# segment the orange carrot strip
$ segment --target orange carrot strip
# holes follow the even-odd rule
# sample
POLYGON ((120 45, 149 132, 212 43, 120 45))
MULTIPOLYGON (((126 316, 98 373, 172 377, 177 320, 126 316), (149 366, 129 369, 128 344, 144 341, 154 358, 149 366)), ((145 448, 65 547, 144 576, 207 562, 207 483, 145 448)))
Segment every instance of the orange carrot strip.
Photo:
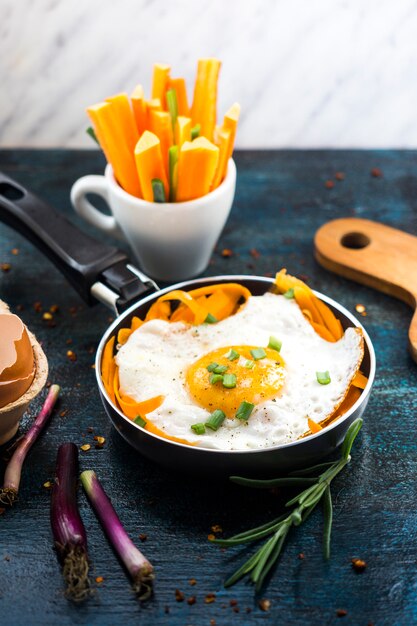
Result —
POLYGON ((139 180, 134 161, 133 154, 129 149, 123 137, 123 131, 115 116, 114 112, 115 108, 113 103, 108 102, 93 105, 87 108, 87 112, 92 122, 98 138, 108 161, 112 166, 116 179, 124 190, 134 196, 141 197, 141 190, 139 180))
POLYGON ((150 128, 150 123, 151 111, 162 111, 161 101, 160 101, 158 97, 157 99, 153 99, 146 101, 147 117, 146 129, 149 130, 150 128))
POLYGON ((240 115, 240 106, 238 103, 234 103, 230 109, 226 113, 224 117, 223 128, 231 132, 231 138, 229 146, 228 160, 232 156, 233 152, 238 123, 240 115))
POLYGON ((178 116, 177 119, 175 129, 175 144, 180 148, 183 144, 183 143, 187 141, 191 141, 191 118, 182 116, 178 116))
POLYGON ((358 370, 354 377, 351 384, 360 389, 365 389, 366 385, 367 385, 368 379, 360 370, 358 370))
POLYGON ((169 193, 168 183, 161 151, 160 141, 156 135, 148 131, 144 131, 135 148, 134 153, 138 173, 142 189, 144 199, 150 202, 154 201, 152 185, 152 179, 157 178, 161 180, 165 189, 165 194, 168 199, 169 193))
POLYGON ((215 175, 213 181, 212 185, 212 189, 217 188, 223 180, 226 175, 227 171, 229 155, 230 151, 230 144, 232 139, 232 135, 230 130, 219 129, 217 133, 217 144, 219 147, 219 159, 215 175))
POLYGON ((170 66, 162 64, 154 64, 153 69, 152 92, 152 99, 159 99, 163 110, 166 110, 166 100, 165 98, 166 92, 169 87, 169 82, 170 66))
POLYGON ((336 340, 340 339, 343 335, 343 328, 340 321, 326 304, 316 297, 314 295, 315 303, 317 308, 321 314, 325 324, 328 329, 336 340))
POLYGON ((311 291, 307 287, 306 285, 300 286, 296 285, 293 287, 294 291, 294 296, 297 302, 301 309, 306 309, 310 310, 311 315, 314 322, 321 325, 325 326, 323 318, 317 307, 316 302, 317 298, 315 298, 311 291))
POLYGON ((317 334, 327 341, 330 342, 334 342, 336 341, 332 334, 330 332, 324 325, 317 323, 313 321, 310 321, 310 323, 313 327, 317 334))
POLYGON ((117 339, 118 343, 119 344, 124 345, 127 341, 132 333, 132 330, 129 328, 123 328, 118 331, 117 339))
POLYGON ((112 336, 108 341, 105 346, 102 357, 101 366, 101 372, 102 382, 106 388, 109 384, 109 379, 110 365, 113 360, 113 355, 115 340, 115 336, 112 336))
POLYGON ((152 305, 148 311, 146 316, 145 321, 156 319, 168 320, 170 316, 171 311, 170 302, 162 302, 159 300, 152 304, 152 305))
POLYGON ((322 429, 322 427, 316 422, 310 418, 308 418, 308 425, 311 432, 312 433, 316 433, 321 431, 322 429))
POLYGON ((202 324, 206 318, 209 312, 206 308, 199 305, 188 292, 183 291, 179 290, 175 290, 170 292, 158 299, 163 302, 169 300, 178 300, 190 308, 194 315, 194 324, 197 325, 202 324))
POLYGON ((154 133, 160 140, 162 156, 166 172, 168 175, 168 150, 173 144, 173 137, 172 122, 170 114, 167 112, 151 110, 150 113, 150 131, 154 133))
POLYGON ((204 137, 199 137, 191 142, 185 142, 181 147, 179 152, 178 173, 177 201, 186 201, 206 195, 209 191, 213 180, 219 157, 219 148, 213 144, 204 137))
POLYGON ((206 59, 200 59, 198 62, 197 75, 195 83, 192 110, 192 125, 200 124, 201 128, 200 135, 206 137, 210 142, 213 138, 213 134, 216 122, 217 112, 217 85, 221 62, 213 57, 206 59))
POLYGON ((169 435, 163 430, 154 425, 146 416, 146 421, 145 430, 146 430, 156 435, 175 442, 184 444, 195 447, 196 443, 187 441, 187 440, 169 435))
POLYGON ((188 104, 187 92, 186 87, 186 83, 184 78, 170 78, 169 83, 169 88, 175 89, 177 98, 178 108, 178 112, 179 116, 183 116, 190 117, 190 108, 188 104))
POLYGON ((147 114, 147 104, 144 95, 144 91, 142 85, 137 85, 131 95, 131 101, 136 124, 139 135, 140 137, 145 130, 146 130, 148 121, 147 114))
POLYGON ((131 330, 133 331, 140 327, 144 322, 139 318, 140 317, 135 316, 133 318, 132 316, 131 326, 131 330))
POLYGON ((113 113, 117 122, 118 127, 122 130, 123 137, 130 152, 133 152, 135 146, 139 138, 139 135, 130 101, 126 93, 121 93, 110 97, 106 98, 106 102, 109 102, 113 108, 113 113))
POLYGON ((361 395, 361 391, 357 387, 352 384, 350 387, 348 392, 344 399, 338 408, 330 418, 326 419, 326 423, 330 423, 332 421, 336 418, 339 417, 348 411, 355 403, 361 395))
POLYGON ((247 288, 240 284, 236 283, 225 283, 223 284, 217 284, 199 288, 189 291, 190 295, 194 298, 197 298, 203 295, 210 295, 219 289, 235 295, 238 298, 245 298, 246 300, 251 296, 251 292, 247 288))

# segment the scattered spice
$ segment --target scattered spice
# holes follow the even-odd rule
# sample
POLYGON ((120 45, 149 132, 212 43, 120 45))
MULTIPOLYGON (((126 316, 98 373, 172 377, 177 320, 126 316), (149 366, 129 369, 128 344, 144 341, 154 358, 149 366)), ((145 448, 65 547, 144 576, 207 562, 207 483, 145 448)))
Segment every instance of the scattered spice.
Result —
POLYGON ((89 426, 88 428, 87 426, 87 431, 88 433, 92 433, 94 431, 93 427, 89 426))
POLYGON ((258 605, 261 610, 266 612, 267 610, 268 612, 271 606, 271 601, 267 599, 264 598, 259 600, 258 605))
POLYGON ((50 480, 46 481, 43 485, 43 487, 47 489, 51 489, 53 485, 53 484, 50 480))
POLYGON ((4 558, 5 561, 10 562, 10 556, 8 555, 7 554, 4 558))
POLYGON ((11 251, 11 253, 15 256, 17 256, 19 253, 19 249, 17 248, 13 248, 11 251))
POLYGON ((339 617, 343 617, 347 615, 347 611, 344 609, 337 609, 336 614, 339 617))
POLYGON ((44 314, 43 312, 42 319, 49 321, 47 320, 51 320, 53 319, 53 315, 51 313, 47 312, 45 312, 44 314))
POLYGON ((73 362, 77 360, 77 356, 76 355, 72 350, 68 350, 66 354, 66 355, 70 361, 74 361, 73 362))
POLYGON ((5 273, 9 272, 11 269, 11 264, 9 263, 2 263, 0 266, 2 271, 5 273))
POLYGON ((215 619, 211 619, 210 622, 210 626, 215 626, 216 624, 216 623, 215 619))
POLYGON ((214 602, 215 602, 216 598, 216 594, 214 593, 208 593, 205 597, 205 602, 206 604, 210 604, 214 602))
POLYGON ((210 541, 212 541, 216 539, 215 535, 211 533, 209 535, 208 533, 207 539, 210 541))
POLYGON ((250 251, 250 255, 255 259, 256 259, 260 257, 260 253, 259 252, 256 248, 252 248, 250 251))
POLYGON ((56 304, 54 304, 50 306, 49 311, 52 313, 57 313, 59 310, 59 306, 56 304))
POLYGON ((366 311, 366 307, 362 304, 358 304, 355 306, 355 310, 359 313, 364 313, 366 311))
POLYGON ((177 602, 183 602, 185 598, 184 594, 178 589, 176 589, 175 592, 175 598, 177 602))
POLYGON ((190 596, 192 597, 187 598, 187 604, 190 605, 194 605, 196 602, 196 597, 194 596, 190 596))
POLYGON ((89 444, 84 444, 80 446, 80 448, 81 450, 86 452, 87 451, 91 449, 91 445, 89 444))
POLYGON ((193 578, 189 580, 189 584, 192 586, 195 586, 197 584, 197 580, 194 578, 193 578))
POLYGON ((233 256, 233 251, 231 249, 225 248, 224 250, 223 248, 221 255, 225 258, 231 258, 229 257, 233 256))
POLYGON ((73 306, 72 305, 69 309, 69 311, 71 315, 75 315, 77 312, 77 307, 73 306))
POLYGON ((35 303, 34 301, 33 307, 36 313, 37 312, 41 312, 42 310, 42 305, 40 301, 36 301, 35 303))
POLYGON ((4 507, 0 507, 0 516, 3 515, 6 509, 4 507))
POLYGON ((233 611, 236 613, 239 613, 240 610, 238 606, 234 606, 236 607, 233 607, 233 611))
POLYGON ((68 409, 65 409, 60 412, 60 417, 65 417, 68 412, 68 409))
POLYGON ((223 531, 222 527, 220 525, 216 524, 212 526, 211 529, 213 533, 222 533, 223 531))
POLYGON ((232 607, 237 606, 238 602, 236 599, 231 599, 230 602, 230 606, 232 607))
POLYGON ((302 553, 299 553, 298 557, 300 560, 304 560, 305 558, 305 557, 304 553, 300 552, 302 553))
POLYGON ((103 448, 104 445, 106 440, 105 439, 104 437, 95 435, 97 436, 94 436, 94 439, 96 442, 95 448, 99 449, 103 448))
POLYGON ((371 176, 375 178, 381 178, 383 177, 383 173, 381 169, 379 168, 372 168, 371 171, 371 176))
POLYGON ((147 539, 147 535, 144 533, 140 533, 139 536, 139 538, 141 542, 145 542, 147 539))
POLYGON ((366 569, 367 565, 365 561, 363 559, 357 558, 352 558, 351 561, 353 567, 356 572, 362 572, 366 569))
POLYGON ((334 181, 330 180, 328 180, 325 182, 325 186, 327 189, 331 189, 334 188, 335 184, 334 181))
POLYGON ((95 582, 98 584, 100 584, 104 581, 104 577, 100 576, 98 576, 95 578, 95 582))
POLYGON ((70 338, 69 337, 66 341, 66 344, 69 345, 73 343, 73 340, 70 338))
POLYGON ((345 178, 345 173, 343 172, 336 172, 335 177, 335 179, 339 181, 343 181, 345 178))

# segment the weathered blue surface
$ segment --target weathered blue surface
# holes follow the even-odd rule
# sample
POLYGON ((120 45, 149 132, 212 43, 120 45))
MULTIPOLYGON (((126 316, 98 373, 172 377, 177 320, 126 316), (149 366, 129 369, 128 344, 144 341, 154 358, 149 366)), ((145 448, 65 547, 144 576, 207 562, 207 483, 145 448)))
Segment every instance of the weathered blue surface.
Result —
MULTIPOLYGON (((416 405, 417 367, 406 353, 407 329, 411 313, 405 304, 327 273, 314 262, 312 239, 317 228, 331 218, 352 215, 375 219, 417 234, 417 151, 276 151, 237 153, 238 177, 237 194, 232 214, 207 274, 273 272, 285 265, 291 273, 306 275, 312 286, 338 300, 353 312, 357 303, 366 304, 368 315, 363 320, 377 351, 378 373, 362 432, 353 454, 353 463, 334 483, 335 514, 331 561, 325 564, 321 555, 322 518, 319 511, 291 536, 274 576, 262 595, 272 601, 269 613, 259 610, 252 588, 242 582, 227 592, 222 589, 222 581, 253 550, 236 548, 224 553, 207 542, 212 524, 221 524, 226 536, 267 520, 279 509, 284 497, 219 483, 176 477, 135 454, 112 430, 99 401, 92 365, 94 348, 108 323, 109 313, 101 306, 88 310, 59 274, 33 247, 10 229, 0 224, 0 263, 10 262, 12 271, 0 274, 0 296, 13 306, 23 305, 21 316, 42 342, 50 363, 50 380, 63 386, 61 406, 49 428, 26 462, 19 505, 0 517, 0 615, 3 624, 40 626, 79 624, 209 625, 212 619, 217 625, 262 623, 294 625, 342 623, 356 625, 409 625, 417 622, 417 566, 416 561, 417 487, 416 405), (49 493, 42 484, 53 475, 57 445, 63 441, 92 442, 93 434, 106 436, 105 449, 81 453, 81 468, 95 468, 132 537, 139 543, 139 532, 149 536, 142 548, 156 566, 158 578, 154 600, 141 608, 132 596, 128 582, 82 493, 80 503, 88 534, 95 576, 105 577, 95 598, 82 607, 74 607, 63 598, 59 568, 51 544, 49 521, 49 493), (55 328, 49 328, 32 306, 39 300, 46 311, 53 303, 60 307, 55 328), (354 555, 366 560, 368 567, 362 575, 354 572, 349 562, 354 555), (197 598, 195 605, 175 602, 175 588, 197 598), (323 184, 339 170, 347 176, 330 190, 323 184), (70 362, 65 355, 69 346, 77 355, 77 362, 70 362), (206 593, 217 592, 215 603, 204 604, 206 593), (223 258, 219 253, 224 247, 234 250, 232 258, 223 258), (378 166, 384 178, 373 178, 369 171, 378 166), (230 605, 230 599, 238 600, 239 614, 230 605), (346 617, 336 617, 337 608, 347 610, 346 617), (259 259, 249 255, 252 248, 259 250, 259 259), (194 588, 188 584, 191 578, 198 580, 194 588), (17 257, 10 251, 19 248, 17 257)), ((86 173, 100 173, 104 165, 99 152, 55 151, 0 151, 0 167, 69 215, 69 190, 73 180, 86 173)), ((36 403, 22 425, 26 428, 40 403, 36 403)))

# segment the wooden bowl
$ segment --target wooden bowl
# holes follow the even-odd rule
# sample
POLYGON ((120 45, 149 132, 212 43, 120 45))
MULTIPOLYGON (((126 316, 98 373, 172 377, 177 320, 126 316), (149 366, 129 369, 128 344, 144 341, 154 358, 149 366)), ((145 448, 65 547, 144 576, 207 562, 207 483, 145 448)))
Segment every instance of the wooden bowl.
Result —
MULTIPOLYGON (((34 355, 36 369, 35 376, 29 389, 18 399, 0 408, 0 445, 4 444, 12 438, 17 432, 21 418, 27 409, 29 405, 43 389, 46 383, 48 374, 48 361, 40 345, 33 334, 28 329, 28 332, 34 355)), ((0 300, 0 313, 9 313, 9 306, 0 300)))

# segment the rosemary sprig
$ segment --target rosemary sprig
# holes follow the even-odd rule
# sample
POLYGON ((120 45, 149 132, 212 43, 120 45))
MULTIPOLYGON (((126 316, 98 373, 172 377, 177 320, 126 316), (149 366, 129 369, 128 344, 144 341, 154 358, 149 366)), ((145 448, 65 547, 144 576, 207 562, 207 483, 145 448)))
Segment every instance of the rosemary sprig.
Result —
POLYGON ((332 481, 351 460, 350 452, 354 441, 361 428, 363 420, 359 418, 352 423, 345 436, 341 449, 341 456, 337 461, 324 463, 292 473, 289 477, 266 480, 258 480, 235 476, 231 476, 230 480, 238 484, 255 488, 270 488, 280 486, 294 487, 304 485, 305 489, 285 503, 285 507, 291 510, 269 522, 233 536, 228 539, 213 539, 212 543, 222 546, 233 546, 252 542, 268 536, 264 544, 230 577, 225 581, 224 586, 229 587, 233 585, 244 576, 249 575, 251 582, 255 584, 256 592, 261 589, 266 577, 278 559, 290 530, 292 526, 298 526, 306 520, 320 502, 324 503, 323 554, 325 559, 330 558, 330 546, 333 512, 332 500, 330 486, 332 481))

